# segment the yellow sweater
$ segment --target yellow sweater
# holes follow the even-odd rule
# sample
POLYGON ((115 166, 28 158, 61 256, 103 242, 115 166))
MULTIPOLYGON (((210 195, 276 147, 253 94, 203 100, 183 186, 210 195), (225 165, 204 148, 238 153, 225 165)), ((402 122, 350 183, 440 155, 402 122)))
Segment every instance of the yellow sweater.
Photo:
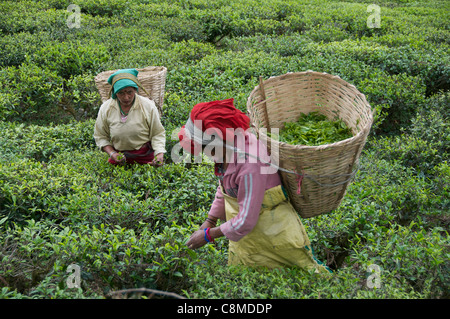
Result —
POLYGON ((137 94, 135 100, 128 113, 127 120, 122 123, 120 109, 116 99, 110 99, 104 102, 100 107, 94 129, 94 138, 97 146, 101 149, 105 146, 110 145, 119 151, 125 151, 136 150, 142 147, 145 143, 150 141, 155 155, 161 153, 165 153, 165 130, 161 123, 158 111, 153 101, 137 94))

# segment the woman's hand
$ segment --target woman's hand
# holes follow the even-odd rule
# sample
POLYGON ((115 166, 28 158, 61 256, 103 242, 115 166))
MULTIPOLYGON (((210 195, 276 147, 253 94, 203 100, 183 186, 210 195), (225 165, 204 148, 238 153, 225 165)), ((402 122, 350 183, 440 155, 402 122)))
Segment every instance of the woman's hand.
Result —
POLYGON ((111 160, 112 160, 118 163, 127 161, 126 160, 126 158, 124 154, 114 149, 111 145, 107 145, 102 148, 102 150, 108 154, 111 160))
POLYGON ((125 162, 126 160, 126 158, 124 154, 120 152, 115 152, 110 155, 111 159, 118 163, 125 162))
POLYGON ((157 154, 151 164, 151 165, 158 166, 162 166, 164 161, 164 153, 161 153, 157 154))
POLYGON ((200 230, 195 231, 191 236, 189 240, 188 240, 186 244, 188 248, 192 249, 196 249, 201 247, 205 245, 207 242, 205 239, 205 233, 204 229, 200 229, 200 230))
POLYGON ((205 238, 205 229, 210 227, 208 235, 209 233, 210 240, 214 241, 214 239, 221 237, 224 235, 219 227, 215 227, 216 223, 214 222, 218 219, 208 217, 206 221, 202 224, 201 228, 193 233, 189 239, 186 244, 188 248, 192 249, 196 249, 204 246, 207 242, 205 238))

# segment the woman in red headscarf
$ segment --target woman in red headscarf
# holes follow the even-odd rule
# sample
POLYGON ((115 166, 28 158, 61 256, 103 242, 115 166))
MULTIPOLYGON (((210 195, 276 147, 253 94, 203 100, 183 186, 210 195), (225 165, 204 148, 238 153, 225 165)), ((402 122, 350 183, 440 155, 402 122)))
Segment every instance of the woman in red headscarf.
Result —
POLYGON ((318 263, 312 253, 310 242, 298 215, 288 200, 282 188, 280 177, 277 170, 270 166, 270 157, 267 153, 267 149, 249 129, 250 123, 248 116, 234 107, 232 99, 207 102, 195 105, 185 126, 180 130, 179 137, 181 146, 191 154, 198 155, 201 151, 212 157, 215 162, 215 173, 220 180, 213 203, 206 219, 199 229, 193 233, 187 243, 188 248, 195 249, 224 236, 230 240, 228 264, 241 264, 253 266, 277 267, 282 266, 298 266, 328 272, 326 268, 318 263), (218 227, 217 220, 223 221, 218 227))

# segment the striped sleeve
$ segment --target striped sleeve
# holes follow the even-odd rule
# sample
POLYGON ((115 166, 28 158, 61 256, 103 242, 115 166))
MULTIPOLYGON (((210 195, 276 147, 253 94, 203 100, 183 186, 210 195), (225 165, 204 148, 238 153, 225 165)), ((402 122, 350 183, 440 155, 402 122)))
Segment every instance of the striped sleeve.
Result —
POLYGON ((239 211, 236 216, 225 223, 221 225, 221 230, 227 238, 233 241, 238 241, 253 230, 258 220, 264 195, 266 183, 266 175, 252 172, 246 172, 239 177, 239 186, 237 199, 239 206, 239 211))
POLYGON ((243 184, 245 192, 244 193, 244 197, 243 201, 242 206, 240 205, 240 208, 243 207, 240 210, 240 214, 238 215, 236 219, 232 219, 231 222, 231 226, 233 230, 237 232, 241 229, 248 217, 249 210, 251 203, 253 192, 253 179, 251 174, 243 176, 244 181, 243 184))
POLYGON ((215 199, 214 200, 208 214, 209 216, 214 217, 223 221, 226 221, 226 217, 225 208, 224 198, 220 188, 219 186, 216 191, 215 199))

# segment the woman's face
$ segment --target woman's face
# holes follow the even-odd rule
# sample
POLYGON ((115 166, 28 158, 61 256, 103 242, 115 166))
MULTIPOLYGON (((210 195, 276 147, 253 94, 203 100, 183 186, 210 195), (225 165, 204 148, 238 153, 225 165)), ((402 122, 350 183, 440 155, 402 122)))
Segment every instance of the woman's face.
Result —
POLYGON ((126 87, 119 91, 116 95, 121 105, 121 107, 131 107, 131 105, 132 105, 137 91, 135 88, 131 87, 126 87))

